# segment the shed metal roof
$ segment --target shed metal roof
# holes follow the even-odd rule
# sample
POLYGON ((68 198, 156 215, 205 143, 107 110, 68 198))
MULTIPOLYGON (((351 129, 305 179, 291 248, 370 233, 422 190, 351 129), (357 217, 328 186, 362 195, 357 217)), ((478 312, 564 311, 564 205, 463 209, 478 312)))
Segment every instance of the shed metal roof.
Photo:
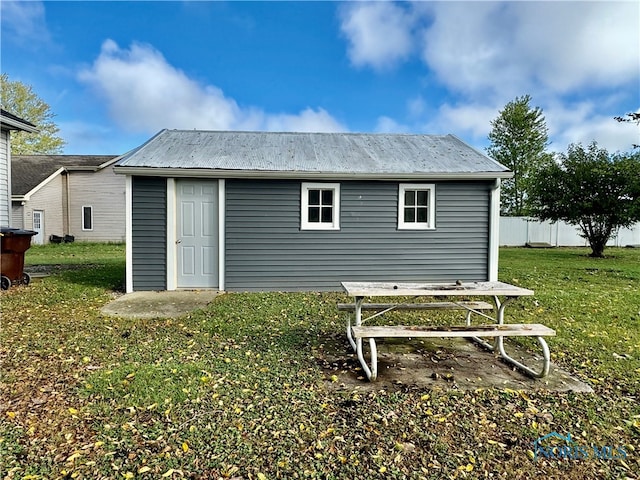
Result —
POLYGON ((309 133, 241 132, 178 130, 163 130, 143 145, 124 156, 115 165, 115 172, 132 174, 181 175, 187 171, 193 174, 228 176, 340 177, 394 178, 457 177, 505 178, 511 176, 508 169, 474 149, 452 135, 367 134, 355 133, 309 133))

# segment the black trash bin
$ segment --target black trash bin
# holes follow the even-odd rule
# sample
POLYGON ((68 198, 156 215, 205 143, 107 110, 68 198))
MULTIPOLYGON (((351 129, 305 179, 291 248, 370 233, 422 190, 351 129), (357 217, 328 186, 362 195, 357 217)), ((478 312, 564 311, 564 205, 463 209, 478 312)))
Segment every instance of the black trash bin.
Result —
POLYGON ((34 231, 4 227, 0 227, 0 241, 1 245, 0 254, 0 270, 1 276, 0 281, 0 285, 3 290, 7 290, 13 284, 21 284, 28 285, 30 281, 29 275, 24 272, 24 254, 30 247, 31 241, 31 237, 38 233, 34 231))

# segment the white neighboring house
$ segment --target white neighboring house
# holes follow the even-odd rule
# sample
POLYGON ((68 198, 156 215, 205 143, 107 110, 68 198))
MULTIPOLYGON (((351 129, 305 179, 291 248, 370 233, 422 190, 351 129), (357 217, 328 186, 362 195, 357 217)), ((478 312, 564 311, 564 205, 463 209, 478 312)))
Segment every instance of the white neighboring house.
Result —
POLYGON ((8 112, 0 108, 0 210, 0 226, 12 226, 11 221, 10 209, 11 203, 11 169, 12 163, 10 149, 10 131, 23 131, 33 133, 38 133, 37 127, 29 122, 8 112))
POLYGON ((15 155, 12 162, 12 226, 38 231, 31 241, 35 244, 49 243, 52 236, 62 239, 72 237, 77 241, 100 242, 125 242, 125 181, 122 176, 114 174, 112 166, 120 157, 112 155, 15 155))

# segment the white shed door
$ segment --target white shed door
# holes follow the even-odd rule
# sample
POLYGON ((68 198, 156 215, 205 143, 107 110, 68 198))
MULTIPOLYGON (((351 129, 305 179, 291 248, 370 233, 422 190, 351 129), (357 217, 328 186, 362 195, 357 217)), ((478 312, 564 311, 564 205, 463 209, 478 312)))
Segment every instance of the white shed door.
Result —
POLYGON ((177 190, 177 287, 182 288, 218 288, 218 244, 217 181, 187 180, 176 180, 177 190))
POLYGON ((33 231, 38 233, 32 237, 32 243, 40 245, 44 244, 44 211, 33 210, 33 231))

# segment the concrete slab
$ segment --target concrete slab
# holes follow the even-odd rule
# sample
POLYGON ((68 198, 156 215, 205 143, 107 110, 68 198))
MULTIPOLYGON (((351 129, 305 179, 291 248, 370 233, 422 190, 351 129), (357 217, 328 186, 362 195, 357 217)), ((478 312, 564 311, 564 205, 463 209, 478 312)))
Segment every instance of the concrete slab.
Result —
MULTIPOLYGON (((341 353, 338 345, 325 344, 325 350, 318 354, 326 375, 334 380, 332 384, 337 388, 358 388, 366 390, 413 388, 472 390, 480 388, 491 388, 519 390, 546 390, 563 392, 568 391, 589 393, 593 391, 590 386, 572 377, 565 371, 552 364, 550 374, 542 379, 533 379, 504 363, 492 353, 465 339, 430 339, 426 340, 384 339, 378 343, 378 379, 373 382, 368 381, 361 369, 358 360, 348 344, 339 343, 346 349, 341 353)), ((506 339, 505 344, 508 352, 512 357, 527 365, 534 364, 537 369, 539 359, 522 349, 516 348, 506 339)), ((550 347, 553 353, 552 343, 550 347)))
POLYGON ((181 316, 194 310, 206 307, 221 292, 213 290, 179 290, 175 291, 153 291, 128 293, 117 298, 102 308, 101 312, 106 315, 134 318, 172 318, 181 316))

